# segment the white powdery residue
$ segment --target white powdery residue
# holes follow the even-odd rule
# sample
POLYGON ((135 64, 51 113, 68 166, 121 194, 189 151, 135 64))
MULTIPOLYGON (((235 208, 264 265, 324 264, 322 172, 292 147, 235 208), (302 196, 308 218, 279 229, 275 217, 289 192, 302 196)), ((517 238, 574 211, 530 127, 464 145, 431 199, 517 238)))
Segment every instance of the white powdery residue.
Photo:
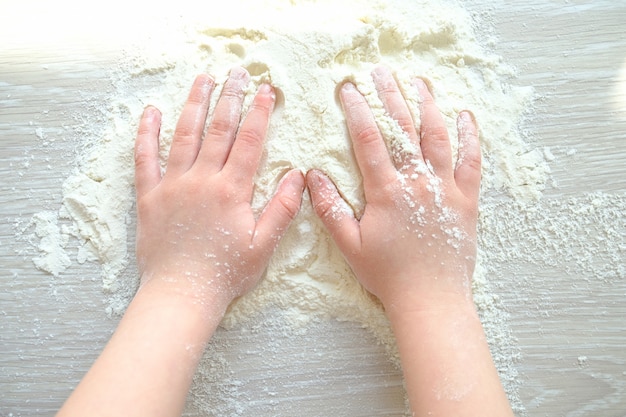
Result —
POLYGON ((458 213, 455 210, 448 207, 442 207, 439 215, 438 222, 441 224, 446 224, 455 223, 458 221, 459 217, 458 213))
POLYGON ((32 259, 36 267, 41 270, 57 276, 68 268, 71 264, 71 260, 66 250, 67 244, 70 236, 58 223, 58 213, 53 211, 43 211, 34 215, 31 222, 35 227, 35 233, 40 239, 39 243, 37 247, 41 254, 32 259))
POLYGON ((480 245, 489 256, 490 262, 503 264, 517 260, 543 268, 556 267, 568 273, 583 274, 589 278, 608 280, 625 278, 624 261, 626 257, 626 194, 591 193, 580 197, 564 199, 545 199, 533 204, 513 201, 497 202, 485 202, 481 209, 479 228, 480 245))
POLYGON ((434 197, 434 202, 437 207, 442 208, 443 198, 443 191, 441 187, 442 179, 435 174, 431 164, 430 161, 425 161, 428 168, 428 172, 427 174, 428 178, 428 182, 425 188, 432 193, 434 197))
MULTIPOLYGON (((426 212, 426 211, 425 207, 420 205, 419 207, 418 207, 412 212, 409 221, 415 226, 419 226, 424 227, 427 223, 425 216, 426 212)), ((414 229, 417 230, 421 230, 419 229, 414 229)), ((421 232, 417 232, 420 233, 421 236, 421 232)))
POLYGON ((404 161, 413 159, 419 152, 418 145, 413 142, 406 131, 404 131, 398 122, 386 111, 382 102, 377 93, 376 89, 373 84, 372 78, 369 73, 361 74, 354 80, 358 83, 359 90, 365 97, 376 119, 379 128, 382 133, 393 160, 396 165, 400 164, 404 161))
POLYGON ((133 167, 132 144, 128 139, 120 140, 119 132, 107 132, 112 137, 104 137, 100 146, 89 155, 63 185, 63 211, 74 223, 83 244, 102 265, 102 277, 105 290, 115 292, 117 288, 119 275, 127 265, 127 229, 129 221, 130 210, 133 205, 133 171, 127 167, 133 167))
POLYGON ((465 231, 458 227, 441 227, 447 237, 447 244, 454 249, 459 250, 463 246, 464 242, 467 237, 465 231))
POLYGON ((234 372, 230 369, 229 362, 222 350, 230 347, 225 341, 219 340, 220 344, 213 343, 209 345, 194 377, 194 387, 211 387, 212 391, 208 392, 204 389, 192 389, 189 397, 190 403, 187 408, 195 409, 200 415, 211 416, 219 416, 223 415, 234 416, 244 416, 246 397, 242 382, 235 377, 234 372))
POLYGON ((552 152, 550 147, 544 147, 543 150, 544 157, 546 161, 551 162, 555 160, 556 158, 554 154, 552 152))
POLYGON ((402 185, 403 194, 402 192, 403 201, 404 205, 399 206, 403 207, 405 206, 412 210, 417 206, 414 189, 410 186, 406 184, 404 180, 405 180, 404 176, 401 176, 402 181, 402 185))
MULTIPOLYGON (((98 126, 93 127, 91 113, 84 115, 86 125, 77 132, 84 139, 86 144, 76 162, 76 166, 62 185, 63 196, 61 209, 50 220, 46 233, 39 234, 43 243, 55 237, 54 228, 65 230, 60 248, 64 248, 70 237, 79 241, 71 247, 77 247, 76 260, 79 264, 89 261, 97 261, 101 266, 103 289, 109 293, 110 301, 107 312, 122 313, 136 286, 137 278, 121 277, 128 263, 128 250, 127 231, 131 218, 131 208, 133 204, 133 134, 128 133, 136 128, 137 119, 129 120, 130 107, 143 108, 135 101, 125 98, 121 95, 112 99, 108 115, 109 126, 103 133, 98 126), (61 218, 64 223, 69 221, 69 226, 60 223, 61 218)), ((47 256, 34 259, 38 268, 56 274, 61 273, 71 262, 70 254, 59 249, 47 256)), ((42 212, 32 217, 35 221, 46 213, 42 212)))
POLYGON ((44 133, 43 129, 40 127, 39 127, 35 129, 35 134, 40 140, 44 140, 46 136, 44 133))

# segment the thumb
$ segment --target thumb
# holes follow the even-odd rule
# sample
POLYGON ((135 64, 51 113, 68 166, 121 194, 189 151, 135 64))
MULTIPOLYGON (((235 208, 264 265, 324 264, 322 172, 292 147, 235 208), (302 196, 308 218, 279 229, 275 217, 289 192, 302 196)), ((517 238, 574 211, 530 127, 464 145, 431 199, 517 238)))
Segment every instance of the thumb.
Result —
POLYGON ((253 239, 253 244, 270 248, 270 255, 284 234, 288 227, 299 211, 301 204, 305 183, 304 176, 300 170, 294 169, 285 175, 279 184, 276 192, 266 206, 258 219, 253 239))
POLYGON ((334 183, 322 172, 314 169, 309 171, 306 176, 307 185, 309 190, 314 210, 329 232, 342 252, 347 257, 359 250, 361 245, 360 229, 360 225, 358 221, 355 217, 352 209, 346 202, 339 193, 334 183))

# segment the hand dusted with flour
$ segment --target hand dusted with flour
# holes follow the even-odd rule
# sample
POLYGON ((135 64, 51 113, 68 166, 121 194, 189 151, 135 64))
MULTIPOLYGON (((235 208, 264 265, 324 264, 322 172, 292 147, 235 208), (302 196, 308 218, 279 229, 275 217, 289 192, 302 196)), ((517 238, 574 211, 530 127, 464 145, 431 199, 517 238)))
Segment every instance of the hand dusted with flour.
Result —
POLYGON ((471 279, 475 263, 478 204, 481 159, 477 128, 472 115, 466 111, 461 112, 457 119, 459 146, 457 162, 453 168, 451 147, 446 126, 424 81, 416 78, 413 84, 419 95, 419 123, 415 123, 403 96, 390 71, 384 68, 376 68, 372 73, 377 92, 387 113, 402 130, 404 138, 396 138, 386 143, 366 100, 352 83, 343 84, 340 95, 354 151, 363 179, 365 206, 361 219, 356 219, 328 177, 316 170, 308 172, 307 181, 315 210, 333 237, 359 281, 383 303, 396 337, 412 413, 418 416, 511 416, 511 410, 500 382, 471 296, 471 279))
POLYGON ((138 216, 137 256, 141 277, 141 285, 110 341, 98 359, 59 412, 59 416, 105 415, 146 416, 181 416, 192 378, 207 343, 213 334, 232 300, 250 290, 261 276, 280 238, 299 209, 305 180, 299 171, 291 171, 285 177, 257 221, 251 209, 253 176, 257 170, 275 98, 272 87, 267 83, 260 86, 240 126, 240 121, 244 92, 249 80, 248 72, 235 67, 226 82, 203 141, 203 136, 214 80, 206 75, 197 76, 176 127, 165 174, 161 176, 158 142, 162 116, 156 108, 148 107, 142 116, 136 141, 135 157, 138 216))
POLYGON ((416 301, 427 303, 432 292, 436 301, 439 292, 454 292, 470 298, 470 281, 475 262, 477 206, 480 178, 480 153, 476 126, 470 113, 462 112, 458 118, 460 147, 463 151, 454 170, 451 164, 452 152, 445 124, 425 83, 419 78, 413 82, 420 95, 421 131, 416 130, 411 114, 391 73, 386 68, 377 68, 373 73, 377 90, 387 113, 393 117, 402 129, 411 146, 403 145, 401 149, 391 149, 390 155, 367 102, 351 83, 345 84, 341 90, 341 97, 355 153, 363 178, 366 205, 362 216, 358 221, 349 211, 337 209, 342 206, 339 194, 330 185, 327 178, 315 170, 309 174, 309 185, 316 210, 335 239, 358 278, 370 292, 378 296, 387 308, 417 308, 418 304, 400 305, 408 293, 417 295, 416 301))
POLYGON ((257 282, 265 268, 280 238, 299 209, 304 185, 303 175, 295 169, 286 175, 277 192, 257 221, 251 207, 253 180, 261 157, 263 144, 276 96, 268 84, 261 85, 238 132, 237 129, 249 76, 243 68, 234 68, 225 85, 203 142, 202 137, 214 80, 207 76, 198 76, 176 128, 165 175, 161 178, 158 154, 158 137, 160 125, 160 114, 155 108, 148 108, 142 119, 136 144, 136 177, 138 216, 137 258, 143 285, 159 285, 203 303, 208 293, 216 293, 226 306, 235 298, 248 292, 257 282))

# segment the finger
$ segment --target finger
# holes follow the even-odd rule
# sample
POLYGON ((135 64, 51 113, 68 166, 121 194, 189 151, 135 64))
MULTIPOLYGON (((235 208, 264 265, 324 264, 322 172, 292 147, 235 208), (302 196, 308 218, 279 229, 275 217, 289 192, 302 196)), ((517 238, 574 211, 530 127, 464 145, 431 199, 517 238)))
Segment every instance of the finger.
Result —
POLYGON ((454 175, 457 186, 467 197, 477 201, 480 187, 481 171, 481 156, 478 129, 475 119, 471 113, 467 111, 462 111, 457 118, 457 125, 459 144, 458 156, 454 175))
POLYGON ((344 84, 340 90, 340 96, 346 119, 348 129, 353 145, 355 156, 362 175, 366 194, 370 188, 374 189, 381 188, 395 180, 397 172, 391 160, 385 143, 369 106, 365 99, 352 83, 348 82, 344 84))
POLYGON ((452 178, 453 173, 451 148, 447 129, 444 121, 425 82, 419 78, 414 81, 414 85, 417 87, 420 97, 420 115, 421 119, 420 138, 421 148, 425 161, 430 162, 436 174, 442 178, 452 178))
POLYGON ((141 118, 135 143, 134 159, 135 163, 135 183, 137 198, 141 197, 158 185, 161 179, 161 173, 159 159, 159 135, 161 123, 161 113, 154 107, 150 106, 145 109, 141 118))
POLYGON ((242 191, 251 195, 253 184, 253 178, 258 168, 262 154, 264 141, 267 133, 271 113, 274 107, 276 97, 273 88, 268 84, 265 83, 260 86, 254 99, 248 110, 247 114, 237 135, 223 170, 229 178, 241 187, 242 191))
POLYGON ((355 217, 352 209, 341 196, 333 182, 324 174, 318 170, 310 170, 306 176, 306 180, 314 210, 317 215, 322 221, 339 248, 345 256, 356 253, 361 250, 361 241, 360 226, 358 221, 355 217))
POLYGON ((167 165, 166 176, 179 176, 186 172, 193 164, 197 157, 200 148, 202 135, 206 121, 210 98, 212 92, 214 87, 214 81, 209 75, 199 75, 194 81, 187 100, 182 111, 176 127, 167 165))
POLYGON ((207 130, 207 133, 200 152, 199 159, 211 173, 217 172, 222 169, 226 161, 232 146, 240 122, 242 107, 245 95, 245 91, 250 79, 248 72, 244 68, 236 67, 230 71, 229 77, 225 83, 220 96, 213 113, 213 117, 207 130))
POLYGON ((286 174, 280 182, 276 192, 263 211, 258 220, 253 238, 253 245, 262 245, 267 249, 267 253, 271 254, 282 237, 290 224, 300 210, 305 183, 301 170, 294 169, 286 174))
POLYGON ((415 122, 404 97, 391 71, 387 68, 382 66, 377 68, 372 72, 372 76, 378 95, 382 102, 386 112, 398 125, 402 131, 407 135, 403 138, 397 138, 390 144, 394 154, 394 160, 397 169, 401 168, 412 160, 417 158, 422 159, 419 144, 419 138, 415 126, 415 122))

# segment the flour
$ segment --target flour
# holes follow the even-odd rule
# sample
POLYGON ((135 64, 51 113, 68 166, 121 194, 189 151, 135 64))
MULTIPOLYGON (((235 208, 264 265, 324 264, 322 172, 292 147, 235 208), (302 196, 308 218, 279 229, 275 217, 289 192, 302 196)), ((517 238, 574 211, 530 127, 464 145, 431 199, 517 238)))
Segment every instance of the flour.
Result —
MULTIPOLYGON (((77 261, 98 260, 104 288, 110 296, 110 313, 123 313, 138 280, 127 268, 132 259, 134 212, 132 147, 138 119, 146 104, 156 105, 163 113, 162 155, 165 160, 175 124, 194 76, 202 71, 214 74, 219 85, 213 99, 214 104, 230 67, 242 64, 252 75, 251 93, 261 82, 270 81, 277 90, 277 102, 266 142, 263 160, 255 181, 254 209, 259 212, 274 192, 279 178, 293 166, 305 170, 316 167, 328 173, 358 216, 364 205, 362 183, 337 99, 337 85, 351 79, 367 99, 388 141, 409 146, 396 123, 390 120, 376 94, 370 73, 379 64, 393 69, 414 116, 419 115, 417 94, 410 81, 415 75, 427 79, 453 138, 454 160, 457 156, 455 116, 463 109, 472 109, 480 125, 484 167, 483 193, 510 196, 514 201, 527 202, 539 199, 550 173, 545 157, 550 155, 524 142, 516 127, 531 103, 532 90, 507 83, 513 72, 500 58, 485 51, 475 38, 471 20, 464 10, 436 0, 419 2, 350 0, 346 1, 266 1, 221 3, 219 14, 193 9, 193 13, 179 12, 180 20, 173 19, 165 31, 151 33, 150 39, 141 41, 139 51, 127 50, 118 70, 110 76, 117 91, 110 100, 109 128, 79 160, 75 171, 63 184, 63 208, 57 216, 70 218, 82 247, 77 261)), ((325 317, 355 322, 370 330, 395 359, 395 344, 381 305, 359 285, 305 197, 302 209, 272 258, 265 278, 255 290, 232 305, 222 325, 227 329, 241 324, 269 306, 280 309, 287 323, 296 328, 306 328, 308 321, 325 317)), ((520 409, 515 368, 516 350, 511 346, 507 324, 486 275, 492 271, 479 264, 474 278, 474 293, 502 378, 515 408, 520 409)), ((42 255, 34 260, 37 267, 53 274, 61 274, 72 263, 66 251, 67 237, 55 225, 54 214, 42 213, 35 217, 42 255)), ((490 228, 484 228, 483 245, 491 250, 498 243, 490 228)), ((245 407, 234 397, 232 409, 224 410, 223 415, 245 414, 245 407)), ((459 241, 458 230, 448 230, 451 241, 459 241)), ((195 386, 193 398, 201 398, 202 387, 195 386)), ((428 168, 423 167, 410 175, 422 175, 428 168)))
POLYGON ((535 265, 542 269, 556 267, 564 273, 580 275, 587 280, 596 279, 608 282, 626 279, 626 266, 624 262, 626 250, 626 196, 601 193, 591 193, 586 196, 557 199, 545 199, 538 203, 531 205, 510 201, 485 201, 480 219, 481 239, 480 245, 488 256, 491 264, 520 261, 528 265, 535 265), (517 223, 517 227, 511 228, 511 223, 517 223))
POLYGON ((67 244, 69 239, 69 233, 58 225, 58 216, 56 212, 50 211, 44 211, 33 215, 32 222, 35 228, 35 233, 40 239, 38 246, 40 255, 32 259, 36 267, 55 276, 57 276, 71 265, 71 260, 65 250, 67 244))

